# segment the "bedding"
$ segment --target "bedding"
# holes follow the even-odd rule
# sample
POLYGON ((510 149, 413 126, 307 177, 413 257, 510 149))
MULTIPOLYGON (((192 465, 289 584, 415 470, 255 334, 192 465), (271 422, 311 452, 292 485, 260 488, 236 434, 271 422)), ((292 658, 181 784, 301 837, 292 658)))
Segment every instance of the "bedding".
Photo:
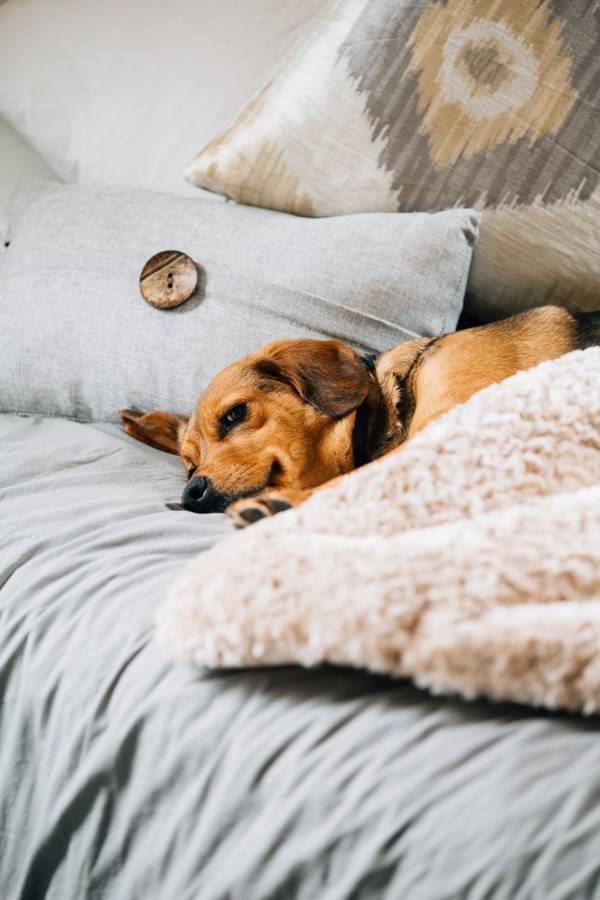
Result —
POLYGON ((466 209, 434 214, 368 214, 315 221, 274 212, 147 192, 60 185, 32 185, 18 190, 11 214, 11 242, 0 270, 0 410, 66 416, 81 420, 116 420, 119 408, 158 409, 189 414, 203 388, 221 368, 275 337, 340 337, 361 350, 383 351, 410 337, 453 331, 460 315, 479 215, 466 209), (186 303, 170 311, 151 308, 140 295, 139 275, 149 258, 166 249, 186 253, 199 265, 199 289, 186 303))
POLYGON ((332 662, 413 678, 436 691, 457 691, 469 698, 478 695, 600 713, 600 349, 595 347, 546 362, 481 391, 412 438, 404 448, 318 492, 297 509, 254 526, 196 559, 175 583, 157 621, 160 641, 171 657, 214 667, 332 662), (235 569, 225 562, 235 556, 235 569))
POLYGON ((9 0, 0 7, 0 111, 64 180, 132 188, 144 188, 182 194, 194 192, 180 172, 200 144, 213 138, 235 116, 306 27, 310 29, 323 0, 252 0, 252 4, 231 0, 171 0, 167 13, 161 0, 106 0, 90 3, 68 0, 9 0))
MULTIPOLYGON (((174 898, 181 900, 343 900, 461 898, 577 900, 597 897, 600 880, 600 719, 553 714, 510 705, 434 698, 404 682, 330 667, 311 672, 297 668, 209 672, 185 665, 174 667, 161 658, 152 636, 154 611, 180 567, 229 531, 222 517, 172 512, 164 504, 180 495, 181 475, 178 460, 132 441, 112 426, 2 415, 0 421, 0 888, 3 899, 174 898)), ((232 547, 227 567, 240 565, 232 547)))
POLYGON ((485 321, 548 302, 563 304, 576 311, 597 309, 600 290, 600 119, 597 114, 600 81, 600 21, 597 4, 582 0, 419 0, 336 0, 314 33, 307 33, 286 64, 270 76, 233 125, 204 147, 184 171, 191 182, 247 203, 313 216, 369 211, 433 210, 461 204, 485 210, 469 286, 468 311, 485 321))

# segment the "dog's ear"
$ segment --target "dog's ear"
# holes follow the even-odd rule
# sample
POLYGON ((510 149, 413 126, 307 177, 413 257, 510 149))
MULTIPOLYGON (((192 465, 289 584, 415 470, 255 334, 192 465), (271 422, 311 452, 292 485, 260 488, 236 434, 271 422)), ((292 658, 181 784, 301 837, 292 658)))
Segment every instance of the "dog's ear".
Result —
POLYGON ((126 409, 120 411, 119 415, 123 424, 125 432, 142 442, 160 450, 177 455, 179 449, 181 436, 189 418, 162 412, 150 412, 145 414, 132 410, 126 409))
POLYGON ((265 356, 256 363, 256 368, 260 374, 290 384, 304 400, 319 411, 335 418, 339 418, 356 409, 366 397, 369 386, 368 370, 356 352, 342 341, 334 340, 299 339, 274 343, 265 348, 265 356))

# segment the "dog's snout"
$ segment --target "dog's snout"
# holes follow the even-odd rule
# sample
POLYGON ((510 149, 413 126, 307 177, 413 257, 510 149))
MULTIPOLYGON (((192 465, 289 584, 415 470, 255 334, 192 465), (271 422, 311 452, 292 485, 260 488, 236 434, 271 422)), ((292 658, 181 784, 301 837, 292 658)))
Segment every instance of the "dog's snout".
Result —
POLYGON ((225 498, 215 491, 210 479, 204 476, 198 476, 191 479, 184 489, 181 502, 184 509, 196 513, 203 513, 222 512, 225 507, 225 498))
POLYGON ((207 491, 209 484, 208 479, 202 475, 191 479, 189 483, 186 486, 184 494, 191 502, 197 502, 201 500, 207 491))
POLYGON ((182 506, 187 510, 195 512, 203 512, 203 501, 206 497, 209 487, 209 480, 203 476, 199 476, 191 479, 187 484, 183 492, 182 499, 182 506))

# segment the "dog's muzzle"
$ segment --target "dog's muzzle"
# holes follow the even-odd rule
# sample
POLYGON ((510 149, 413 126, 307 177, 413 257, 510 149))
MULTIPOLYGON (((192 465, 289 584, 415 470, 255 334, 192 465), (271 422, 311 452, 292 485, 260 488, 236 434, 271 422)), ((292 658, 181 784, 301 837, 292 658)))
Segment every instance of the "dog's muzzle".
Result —
POLYGON ((181 502, 184 509, 196 513, 214 513, 223 512, 228 504, 227 498, 223 495, 214 490, 211 480, 203 476, 198 476, 191 479, 187 484, 183 492, 181 502))

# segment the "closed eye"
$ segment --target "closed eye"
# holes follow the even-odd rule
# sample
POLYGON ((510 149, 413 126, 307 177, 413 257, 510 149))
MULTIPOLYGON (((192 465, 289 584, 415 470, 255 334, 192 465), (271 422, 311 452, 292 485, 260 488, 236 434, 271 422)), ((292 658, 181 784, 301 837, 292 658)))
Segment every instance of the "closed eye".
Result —
POLYGON ((192 465, 187 471, 187 479, 188 481, 192 478, 195 473, 197 469, 197 466, 192 465))
POLYGON ((219 420, 219 433, 221 438, 223 438, 234 428, 243 422, 247 415, 247 406, 244 402, 240 404, 237 404, 230 408, 219 420))

